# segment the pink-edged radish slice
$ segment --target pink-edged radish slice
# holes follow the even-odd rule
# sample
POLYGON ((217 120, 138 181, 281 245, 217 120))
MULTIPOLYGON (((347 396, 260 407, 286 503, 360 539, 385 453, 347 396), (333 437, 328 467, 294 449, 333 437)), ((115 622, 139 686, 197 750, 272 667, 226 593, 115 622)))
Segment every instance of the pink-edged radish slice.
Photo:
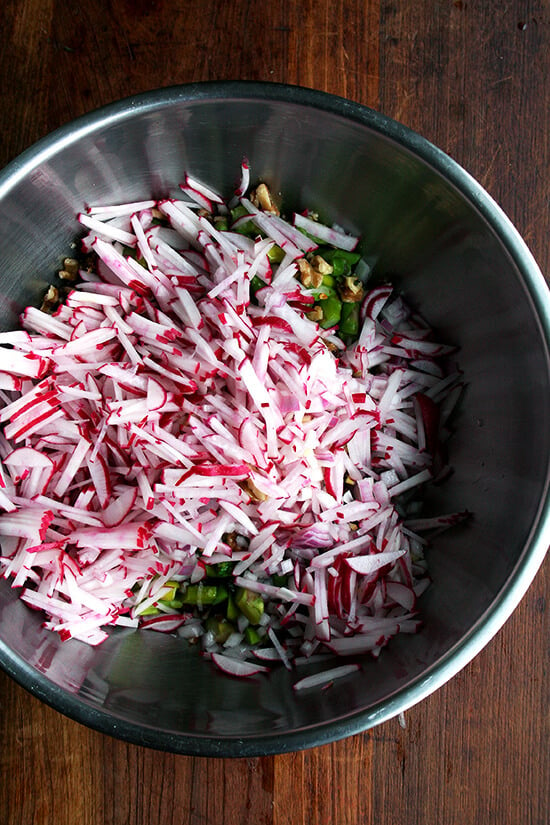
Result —
POLYGON ((29 475, 22 481, 20 491, 23 498, 34 499, 35 496, 46 493, 56 468, 52 459, 49 466, 41 467, 35 467, 31 468, 29 475))
POLYGON ((276 662, 281 662, 281 658, 278 652, 275 648, 253 648, 252 653, 257 659, 265 661, 276 662))
POLYGON ((329 684, 335 680, 347 676, 360 670, 359 664, 349 664, 332 668, 310 676, 304 677, 293 684, 293 689, 298 692, 304 689, 321 687, 329 684))
POLYGON ((407 610, 410 611, 414 609, 416 602, 416 596, 414 590, 410 587, 399 582, 388 581, 386 584, 386 594, 387 598, 403 607, 407 610))
POLYGON ((240 677, 249 677, 261 673, 269 672, 269 669, 258 664, 238 659, 221 654, 213 653, 211 657, 215 665, 223 672, 229 675, 240 677))
POLYGON ((0 489, 0 508, 4 510, 9 513, 15 512, 17 509, 17 507, 6 494, 3 490, 0 489))
POLYGON ((92 482, 95 488, 101 508, 104 509, 108 506, 112 490, 109 471, 105 461, 102 455, 99 454, 92 460, 87 456, 87 464, 92 482))
POLYGON ((103 522, 107 527, 112 527, 119 526, 131 513, 135 504, 138 492, 136 487, 126 488, 118 497, 112 499, 103 512, 102 516, 103 522))
POLYGON ((398 559, 406 553, 406 549, 377 553, 370 555, 349 557, 345 560, 349 567, 357 573, 361 575, 369 575, 379 570, 389 564, 393 564, 398 559))
POLYGON ((146 629, 153 630, 165 633, 171 633, 177 630, 187 621, 189 617, 181 614, 165 614, 161 615, 148 616, 140 620, 140 627, 146 629))
POLYGON ((47 373, 50 363, 49 359, 32 353, 27 353, 19 352, 14 349, 0 347, 0 371, 17 376, 22 376, 32 378, 40 378, 47 373))
POLYGON ((22 378, 10 373, 0 372, 0 390, 16 391, 14 392, 21 391, 22 383, 22 378))
POLYGON ((22 479, 27 477, 32 470, 36 469, 45 470, 53 467, 52 459, 47 455, 31 447, 22 447, 14 450, 5 457, 3 464, 10 469, 10 474, 14 483, 19 483, 22 479))
POLYGON ((393 291, 393 287, 388 285, 377 287, 370 291, 363 302, 361 309, 361 314, 362 320, 369 318, 374 321, 377 318, 393 291))
POLYGON ((317 239, 332 245, 340 249, 348 251, 353 251, 356 247, 359 239, 358 238, 324 225, 312 219, 300 214, 294 214, 294 225, 300 229, 304 230, 310 235, 317 239))
POLYGON ((161 382, 154 378, 149 377, 147 381, 147 409, 150 411, 160 410, 167 402, 168 398, 168 394, 161 382))

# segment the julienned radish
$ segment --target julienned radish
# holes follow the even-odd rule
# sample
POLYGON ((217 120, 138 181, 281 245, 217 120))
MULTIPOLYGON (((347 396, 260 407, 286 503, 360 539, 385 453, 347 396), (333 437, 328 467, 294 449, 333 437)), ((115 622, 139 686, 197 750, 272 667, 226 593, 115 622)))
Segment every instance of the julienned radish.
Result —
MULTIPOLYGON (((0 441, 1 568, 30 607, 44 611, 48 629, 95 645, 106 639, 108 626, 145 627, 201 640, 202 651, 227 673, 250 676, 267 670, 257 660, 286 664, 322 662, 329 650, 344 655, 377 654, 395 633, 417 631, 416 598, 429 583, 420 532, 456 523, 465 513, 420 519, 416 503, 424 483, 442 471, 440 443, 446 434, 436 410, 451 391, 458 400, 461 376, 445 366, 451 349, 433 341, 430 329, 387 284, 366 289, 356 238, 305 213, 286 221, 263 191, 246 197, 250 172, 244 163, 240 183, 231 204, 187 174, 181 188, 185 198, 90 208, 79 219, 90 231, 82 246, 95 254, 95 268, 80 270, 80 280, 52 315, 30 307, 22 314, 23 329, 0 337, 0 381, 4 432, 0 441)), ((299 688, 325 681, 321 676, 299 682, 299 688)), ((352 665, 327 676, 329 680, 356 668, 352 665)))

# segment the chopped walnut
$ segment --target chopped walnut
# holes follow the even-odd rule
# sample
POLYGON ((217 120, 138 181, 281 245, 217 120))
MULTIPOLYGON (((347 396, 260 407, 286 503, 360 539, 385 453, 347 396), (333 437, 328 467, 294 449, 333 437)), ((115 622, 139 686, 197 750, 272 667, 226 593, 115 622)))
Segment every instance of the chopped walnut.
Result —
POLYGON ((254 484, 250 478, 245 481, 246 492, 247 491, 253 501, 259 502, 266 501, 269 497, 264 493, 254 484))
POLYGON ((52 284, 48 289, 48 290, 43 299, 41 307, 40 306, 41 311, 50 314, 55 310, 59 302, 59 293, 56 287, 55 288, 52 284))
POLYGON ((222 539, 224 543, 230 547, 232 551, 237 551, 242 549, 238 542, 238 535, 235 531, 230 533, 227 533, 223 535, 222 539))
POLYGON ((307 288, 318 288, 322 282, 322 273, 314 269, 310 263, 305 258, 301 258, 298 262, 298 266, 300 273, 300 279, 303 285, 307 288))
POLYGON ((315 255, 310 259, 310 263, 313 268, 322 275, 327 275, 332 274, 333 270, 333 266, 326 261, 321 255, 315 255))
POLYGON ((323 309, 319 306, 314 306, 312 310, 307 314, 307 318, 312 321, 317 322, 321 321, 323 318, 323 309))
POLYGON ((357 303, 362 301, 364 296, 364 290, 362 284, 353 276, 345 276, 343 285, 340 285, 338 289, 340 297, 344 303, 357 303))
POLYGON ((250 199, 253 204, 264 211, 269 212, 277 216, 280 214, 279 210, 275 203, 269 190, 265 183, 260 183, 255 191, 251 193, 250 199))
POLYGON ((63 261, 63 268, 58 273, 58 277, 62 280, 72 282, 77 280, 79 269, 79 264, 78 259, 67 257, 63 261))

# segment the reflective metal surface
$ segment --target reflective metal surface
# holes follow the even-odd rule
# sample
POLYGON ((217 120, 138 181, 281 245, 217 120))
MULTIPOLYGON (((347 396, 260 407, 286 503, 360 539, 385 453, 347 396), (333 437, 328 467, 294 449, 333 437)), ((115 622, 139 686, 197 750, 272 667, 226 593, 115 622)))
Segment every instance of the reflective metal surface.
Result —
POLYGON ((436 690, 479 652, 512 612, 538 569, 550 540, 548 512, 549 402, 549 297, 542 275, 515 229, 481 187, 440 151, 404 127, 358 105, 317 92, 272 84, 226 83, 167 89, 123 101, 76 121, 32 147, 0 174, 1 328, 13 326, 23 305, 38 299, 78 230, 74 215, 86 205, 174 194, 185 169, 227 194, 233 190, 243 156, 249 157, 254 177, 262 177, 284 195, 285 204, 315 207, 322 215, 362 234, 379 274, 390 274, 444 339, 459 345, 467 389, 450 447, 455 474, 433 492, 428 506, 433 512, 468 508, 475 514, 471 523, 439 537, 428 555, 434 584, 420 602, 426 626, 421 634, 394 640, 377 662, 366 660, 360 673, 327 691, 297 697, 290 688, 294 677, 284 670, 242 683, 221 675, 174 637, 120 630, 96 650, 73 641, 64 643, 40 628, 40 616, 24 607, 6 581, 0 582, 0 665, 26 688, 59 710, 102 731, 141 744, 186 753, 241 756, 299 749, 343 737, 388 719, 436 690))

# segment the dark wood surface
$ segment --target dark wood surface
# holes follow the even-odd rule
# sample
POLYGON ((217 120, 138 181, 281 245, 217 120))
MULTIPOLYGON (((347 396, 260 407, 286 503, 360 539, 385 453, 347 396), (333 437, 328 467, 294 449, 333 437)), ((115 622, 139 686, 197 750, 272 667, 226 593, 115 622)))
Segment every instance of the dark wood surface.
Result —
MULTIPOLYGON (((409 125, 448 152, 482 182, 520 229, 544 272, 550 273, 550 5, 542 0, 267 0, 263 2, 220 0, 86 0, 4 0, 0 5, 0 166, 54 128, 87 111, 132 93, 177 83, 240 78, 300 84, 342 95, 373 107, 409 125)), ((342 742, 294 754, 247 760, 203 759, 162 754, 112 740, 62 717, 0 674, 0 825, 222 825, 318 825, 456 825, 546 825, 550 818, 549 616, 550 564, 548 559, 518 609, 489 646, 446 686, 407 713, 405 730, 395 720, 342 742)))

